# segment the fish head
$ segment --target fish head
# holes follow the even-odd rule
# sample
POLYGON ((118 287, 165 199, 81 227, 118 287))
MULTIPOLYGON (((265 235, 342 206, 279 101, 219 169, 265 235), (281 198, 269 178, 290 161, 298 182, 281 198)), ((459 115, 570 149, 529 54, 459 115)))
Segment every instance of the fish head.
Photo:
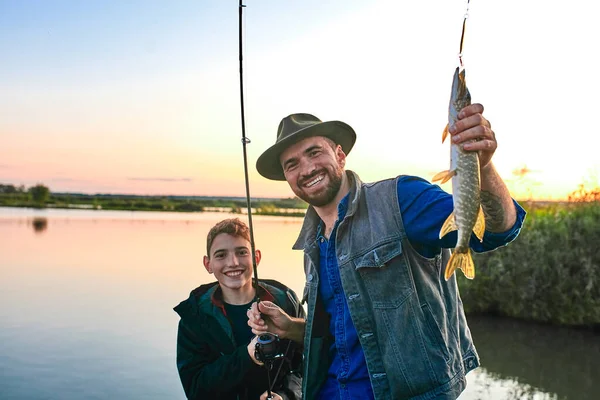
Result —
POLYGON ((465 69, 463 68, 457 67, 455 71, 452 86, 450 105, 451 110, 453 109, 456 114, 463 108, 471 104, 471 96, 466 84, 465 69))

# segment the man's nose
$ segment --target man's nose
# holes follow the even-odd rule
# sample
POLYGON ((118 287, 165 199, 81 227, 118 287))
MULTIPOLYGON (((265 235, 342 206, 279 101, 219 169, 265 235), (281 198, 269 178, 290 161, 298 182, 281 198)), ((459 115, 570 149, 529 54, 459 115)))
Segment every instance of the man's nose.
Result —
POLYGON ((300 162, 300 167, 301 175, 305 177, 309 177, 310 176, 315 172, 316 168, 315 164, 311 161, 308 159, 303 158, 300 162))

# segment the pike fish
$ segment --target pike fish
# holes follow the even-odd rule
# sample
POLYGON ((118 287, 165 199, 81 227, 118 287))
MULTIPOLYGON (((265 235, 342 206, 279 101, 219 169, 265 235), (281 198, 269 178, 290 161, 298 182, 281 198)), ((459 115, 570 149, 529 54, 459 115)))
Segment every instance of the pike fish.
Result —
MULTIPOLYGON (((451 143, 450 150, 450 169, 436 174, 432 180, 444 183, 452 178, 453 211, 443 224, 439 234, 440 239, 451 231, 458 230, 458 240, 445 269, 445 280, 449 279, 457 268, 462 270, 466 278, 473 279, 475 275, 475 270, 469 243, 472 231, 481 242, 485 229, 485 220, 480 201, 480 171, 478 153, 463 151, 460 145, 451 143)), ((465 70, 457 67, 454 75, 449 106, 448 123, 443 132, 442 143, 447 139, 449 126, 456 123, 461 109, 471 104, 471 97, 465 81, 465 70)))

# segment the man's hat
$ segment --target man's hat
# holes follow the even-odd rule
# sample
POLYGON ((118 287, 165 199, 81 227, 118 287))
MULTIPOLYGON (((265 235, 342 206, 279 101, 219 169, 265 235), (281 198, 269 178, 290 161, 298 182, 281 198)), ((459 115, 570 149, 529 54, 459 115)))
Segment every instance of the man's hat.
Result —
POLYGON ((340 145, 345 154, 349 153, 355 143, 356 135, 353 129, 345 123, 340 121, 331 121, 323 122, 311 114, 300 113, 290 115, 283 119, 279 125, 275 144, 269 148, 258 158, 256 166, 259 173, 267 179, 276 180, 285 180, 285 178, 280 161, 280 155, 286 148, 305 138, 315 136, 323 136, 328 138, 340 145))

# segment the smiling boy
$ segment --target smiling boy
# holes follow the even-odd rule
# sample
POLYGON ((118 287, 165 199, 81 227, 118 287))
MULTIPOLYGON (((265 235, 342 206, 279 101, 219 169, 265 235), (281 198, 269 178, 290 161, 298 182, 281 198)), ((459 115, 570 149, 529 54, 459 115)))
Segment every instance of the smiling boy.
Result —
MULTIPOLYGON (((210 230, 207 237, 207 255, 202 259, 207 272, 214 275, 217 281, 200 286, 192 291, 188 298, 173 309, 180 315, 177 343, 177 367, 184 390, 188 399, 257 399, 266 397, 267 383, 267 371, 254 357, 256 339, 248 325, 247 310, 256 298, 276 303, 291 315, 300 316, 304 314, 293 291, 277 281, 271 280, 259 280, 258 294, 252 279, 253 269, 249 230, 246 224, 236 218, 221 221, 210 230)), ((273 371, 277 371, 280 363, 284 364, 272 388, 275 398, 292 399, 300 398, 301 384, 300 374, 292 371, 298 368, 301 360, 301 350, 293 343, 286 353, 292 364, 279 360, 275 362, 273 371)), ((257 266, 261 258, 260 250, 255 250, 255 257, 257 266)), ((282 341, 281 345, 284 350, 288 341, 282 341)), ((271 380, 276 375, 271 371, 271 380)))

